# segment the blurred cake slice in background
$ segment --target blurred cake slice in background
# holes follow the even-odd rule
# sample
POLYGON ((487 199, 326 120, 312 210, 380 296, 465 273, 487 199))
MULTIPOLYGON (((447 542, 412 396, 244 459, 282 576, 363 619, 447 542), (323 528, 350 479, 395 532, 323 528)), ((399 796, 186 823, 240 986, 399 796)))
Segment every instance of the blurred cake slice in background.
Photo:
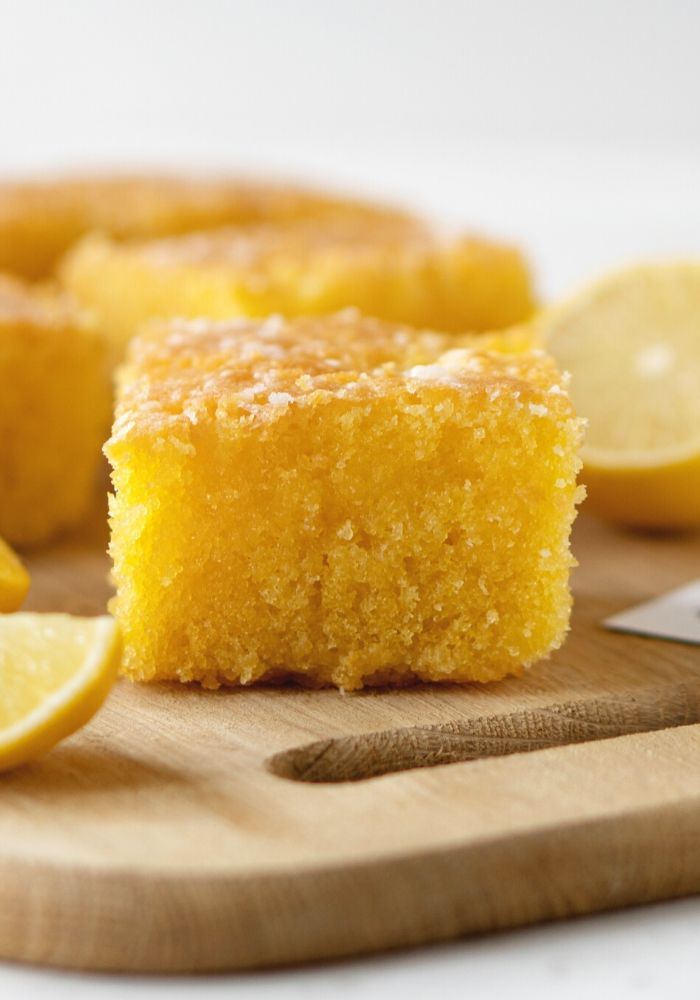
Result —
POLYGON ((33 289, 14 278, 0 275, 0 535, 12 544, 23 547, 41 544, 82 519, 93 497, 100 450, 108 429, 111 398, 103 338, 90 326, 74 303, 66 295, 33 289))
POLYGON ((384 219, 403 217, 403 213, 391 207, 299 186, 260 182, 233 177, 191 177, 167 174, 134 176, 92 176, 0 183, 0 268, 33 279, 50 276, 58 260, 75 241, 88 232, 99 231, 117 239, 157 237, 226 225, 238 225, 256 222, 286 222, 301 218, 351 217, 384 219))
POLYGON ((114 356, 120 358, 130 338, 147 319, 172 316, 224 318, 239 315, 259 317, 275 313, 293 316, 328 314, 347 307, 356 307, 366 314, 386 320, 449 331, 478 331, 505 327, 527 319, 534 310, 533 294, 528 267, 520 252, 509 246, 468 235, 446 237, 417 221, 404 218, 382 218, 349 214, 282 224, 260 224, 155 241, 122 243, 103 237, 88 238, 69 255, 61 271, 66 285, 91 311, 111 343, 114 356))

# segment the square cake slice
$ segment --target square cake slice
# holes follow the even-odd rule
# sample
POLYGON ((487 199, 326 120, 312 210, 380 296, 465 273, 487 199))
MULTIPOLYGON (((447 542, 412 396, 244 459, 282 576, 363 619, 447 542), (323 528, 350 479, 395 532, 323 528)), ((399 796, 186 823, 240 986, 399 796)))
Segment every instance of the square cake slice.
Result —
POLYGON ((69 289, 91 309, 118 359, 122 356, 130 338, 149 319, 171 317, 263 317, 276 312, 289 316, 326 315, 350 306, 387 321, 459 332, 505 328, 528 318, 533 311, 533 294, 527 265, 520 252, 509 246, 470 236, 443 237, 416 220, 348 216, 269 225, 252 225, 153 241, 122 244, 99 237, 89 238, 68 256, 62 274, 69 289))
POLYGON ((569 536, 579 492, 576 483, 581 427, 553 361, 540 352, 506 355, 453 345, 450 335, 417 333, 349 314, 293 321, 173 322, 152 327, 134 342, 121 376, 117 419, 106 450, 113 467, 112 552, 117 592, 113 608, 125 634, 125 672, 134 679, 197 681, 208 687, 284 678, 354 689, 367 685, 412 681, 486 681, 517 673, 561 644, 569 621, 569 536))
POLYGON ((96 474, 101 462, 101 447, 108 431, 111 397, 104 342, 67 297, 57 293, 37 290, 15 279, 0 275, 0 535, 16 546, 24 547, 42 544, 83 518, 94 495, 96 474))

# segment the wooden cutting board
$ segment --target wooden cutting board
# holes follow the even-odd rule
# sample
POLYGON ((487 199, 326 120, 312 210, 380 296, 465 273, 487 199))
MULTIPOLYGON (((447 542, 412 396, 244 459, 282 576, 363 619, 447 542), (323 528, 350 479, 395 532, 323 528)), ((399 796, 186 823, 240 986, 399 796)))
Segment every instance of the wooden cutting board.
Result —
MULTIPOLYGON (((525 676, 486 687, 423 687, 352 694, 282 688, 209 692, 172 686, 143 687, 121 682, 94 722, 33 766, 0 777, 0 956, 37 962, 92 969, 180 971, 253 967, 367 952, 689 893, 700 889, 700 651, 697 647, 609 633, 598 625, 602 617, 700 574, 700 539, 629 536, 582 517, 576 529, 576 607, 572 633, 563 651, 525 676)), ((104 530, 98 521, 89 531, 31 559, 35 609, 103 612, 108 593, 104 530)))

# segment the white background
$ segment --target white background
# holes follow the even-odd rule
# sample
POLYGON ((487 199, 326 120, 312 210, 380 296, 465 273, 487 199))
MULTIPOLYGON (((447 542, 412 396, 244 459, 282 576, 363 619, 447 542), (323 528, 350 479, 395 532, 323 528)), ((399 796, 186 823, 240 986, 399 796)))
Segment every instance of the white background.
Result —
MULTIPOLYGON (((544 296, 557 295, 611 266, 644 256, 700 254, 700 4, 695 0, 350 0, 248 0, 0 0, 0 174, 78 167, 198 166, 284 174, 414 203, 450 223, 469 225, 518 239, 530 250, 544 296)), ((186 981, 128 980, 128 997, 334 997, 529 996, 550 997, 699 996, 700 902, 685 901, 397 955, 306 970, 186 981)), ((0 966, 1 997, 121 997, 127 981, 78 977, 0 966)))
POLYGON ((51 168, 162 165, 227 166, 306 177, 415 203, 454 223, 464 223, 518 239, 531 249, 545 294, 557 294, 605 268, 635 256, 700 251, 700 3, 691 0, 244 0, 0 0, 0 174, 51 168))

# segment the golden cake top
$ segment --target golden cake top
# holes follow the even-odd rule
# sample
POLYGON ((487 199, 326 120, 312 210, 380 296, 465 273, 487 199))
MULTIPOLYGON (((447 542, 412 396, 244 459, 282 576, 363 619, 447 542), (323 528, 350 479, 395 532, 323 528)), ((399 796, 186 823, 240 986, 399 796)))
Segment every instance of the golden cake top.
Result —
POLYGON ((233 266, 241 270, 249 269, 257 272, 291 258, 298 262, 323 254, 337 253, 343 256, 411 250, 415 252, 435 245, 435 238, 427 226, 410 220, 392 219, 347 218, 327 220, 298 220, 286 226, 258 224, 235 228, 224 228, 210 232, 193 233, 186 236, 150 242, 139 247, 139 255, 152 264, 169 266, 176 265, 233 266))
POLYGON ((134 257, 153 267, 203 267, 235 270, 237 278, 259 291, 267 278, 283 278, 289 273, 293 273, 295 282, 317 281, 322 277, 310 268, 319 262, 332 267, 336 259, 344 267, 353 262, 357 264, 389 261, 420 262, 442 252, 461 250, 476 258, 481 255, 486 259, 520 255, 514 248, 471 235, 452 236, 441 233, 420 221, 396 215, 380 217, 349 213, 328 218, 295 219, 284 225, 261 223, 230 227, 155 240, 128 243, 122 250, 99 238, 90 242, 92 247, 103 252, 134 257))
POLYGON ((181 216, 226 216, 229 222, 245 223, 270 219, 289 219, 318 214, 340 214, 399 217, 403 214, 397 210, 361 200, 288 184, 255 181, 244 178, 155 175, 90 176, 28 182, 6 182, 0 185, 0 222, 29 210, 78 212, 90 228, 102 228, 115 235, 130 236, 157 231, 159 221, 174 222, 181 216))
POLYGON ((415 330, 370 319, 350 309, 330 317, 304 318, 288 321, 275 315, 264 320, 175 320, 153 324, 131 344, 128 361, 121 370, 117 416, 110 446, 133 435, 143 437, 216 420, 242 423, 276 420, 290 405, 314 405, 331 396, 363 400, 392 391, 406 391, 407 397, 430 385, 446 392, 482 393, 486 405, 505 393, 537 415, 573 416, 565 381, 552 359, 539 350, 506 355, 485 349, 499 346, 499 338, 461 336, 415 330))

